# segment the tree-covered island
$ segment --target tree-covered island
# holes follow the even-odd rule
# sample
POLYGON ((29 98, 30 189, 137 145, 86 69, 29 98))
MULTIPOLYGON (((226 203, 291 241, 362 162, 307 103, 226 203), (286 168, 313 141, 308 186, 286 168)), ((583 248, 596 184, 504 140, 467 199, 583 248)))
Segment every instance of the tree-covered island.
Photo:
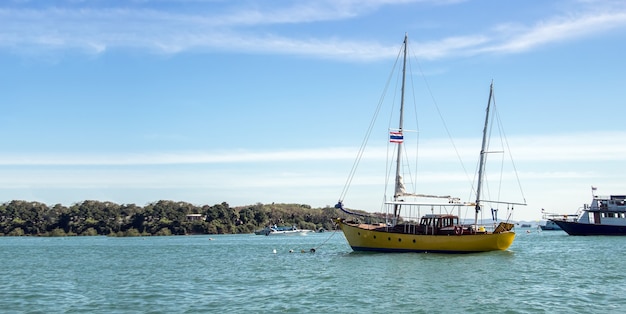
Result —
POLYGON ((250 233, 269 225, 295 225, 301 229, 317 230, 321 229, 330 230, 334 229, 332 218, 344 217, 343 213, 333 207, 315 208, 302 204, 259 204, 236 207, 231 207, 225 202, 211 206, 198 206, 185 202, 161 200, 142 207, 134 204, 117 204, 112 202, 88 200, 67 207, 59 204, 50 207, 44 203, 15 200, 0 205, 0 236, 79 236, 93 235, 124 236, 215 234, 239 234, 250 233))

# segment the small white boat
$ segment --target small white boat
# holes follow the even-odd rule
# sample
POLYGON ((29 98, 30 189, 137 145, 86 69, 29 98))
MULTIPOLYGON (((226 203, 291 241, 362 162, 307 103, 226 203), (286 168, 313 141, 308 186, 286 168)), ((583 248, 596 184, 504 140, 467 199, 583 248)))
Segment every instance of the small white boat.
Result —
POLYGON ((575 221, 579 214, 566 214, 550 213, 546 212, 542 208, 542 219, 546 221, 544 225, 539 225, 542 231, 551 231, 553 230, 558 231, 563 230, 558 224, 554 222, 554 220, 575 221))
POLYGON ((254 232, 257 235, 263 235, 267 236, 274 235, 283 235, 287 236, 296 235, 304 235, 314 231, 302 229, 298 229, 297 226, 281 226, 273 225, 275 226, 264 227, 266 228, 254 232))
POLYGON ((545 231, 556 230, 563 230, 558 225, 551 220, 547 220, 545 224, 546 225, 540 225, 541 230, 545 231))

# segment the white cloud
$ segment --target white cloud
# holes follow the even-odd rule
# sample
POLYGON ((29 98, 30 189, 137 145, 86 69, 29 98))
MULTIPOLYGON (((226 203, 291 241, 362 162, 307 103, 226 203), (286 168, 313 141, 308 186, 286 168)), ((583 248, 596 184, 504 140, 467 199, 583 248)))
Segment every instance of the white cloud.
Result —
MULTIPOLYGON (((70 152, 66 154, 47 154, 38 152, 26 154, 7 153, 0 156, 0 166, 77 166, 96 165, 100 166, 139 165, 213 164, 259 164, 277 162, 290 162, 352 160, 356 157, 357 149, 353 147, 327 147, 315 149, 272 151, 212 151, 202 152, 194 151, 139 153, 128 154, 120 153, 111 154, 103 153, 84 154, 77 152, 70 152)), ((598 161, 619 161, 626 160, 626 147, 616 144, 626 137, 626 132, 587 132, 583 133, 515 137, 508 139, 515 162, 537 162, 598 161)), ((459 158, 451 147, 449 139, 422 140, 420 159, 441 162, 458 162, 459 158)), ((478 157, 479 138, 455 140, 455 146, 462 160, 474 160, 478 157)), ((384 146, 367 150, 364 159, 380 161, 387 157, 384 146)))
MULTIPOLYGON (((235 4, 217 11, 197 12, 169 12, 143 8, 127 9, 113 8, 96 10, 92 8, 70 9, 0 9, 0 46, 26 53, 35 49, 76 49, 95 54, 101 53, 111 48, 150 50, 170 54, 193 50, 242 50, 255 52, 305 55, 326 58, 368 60, 393 57, 397 52, 397 47, 375 42, 352 41, 339 38, 315 38, 311 36, 299 38, 283 35, 276 29, 258 29, 259 26, 270 26, 355 19, 375 12, 384 6, 397 5, 414 2, 442 3, 427 1, 338 1, 294 2, 282 7, 239 7, 235 4)), ((530 50, 548 44, 587 36, 626 26, 626 13, 621 5, 605 8, 590 4, 586 12, 547 18, 531 26, 518 23, 495 26, 495 32, 462 36, 453 36, 418 44, 417 55, 427 59, 445 58, 455 55, 491 53, 512 53, 530 50)), ((448 1, 443 4, 455 3, 460 1, 448 1)))
POLYGON ((626 12, 622 11, 615 12, 604 12, 563 17, 556 17, 544 22, 540 22, 531 27, 507 25, 502 25, 498 26, 498 33, 497 37, 503 38, 503 41, 492 44, 485 47, 476 49, 475 53, 482 52, 504 52, 511 53, 527 51, 542 45, 561 42, 589 36, 594 34, 601 33, 618 28, 624 28, 626 25, 626 12))
MULTIPOLYGON (((231 152, 171 153, 132 155, 84 155, 73 153, 62 156, 47 156, 40 153, 0 158, 0 199, 24 198, 49 203, 66 203, 90 198, 137 203, 166 199, 178 199, 195 203, 235 201, 240 205, 274 201, 307 203, 313 206, 326 206, 337 200, 348 173, 348 168, 336 169, 337 164, 350 165, 357 152, 352 148, 335 148, 272 152, 231 152)), ((517 209, 522 216, 540 218, 540 207, 555 212, 571 212, 587 201, 589 185, 599 185, 603 191, 623 193, 623 165, 626 155, 618 143, 626 136, 626 132, 605 132, 590 134, 559 134, 548 136, 518 137, 509 139, 519 171, 519 179, 529 205, 528 209, 517 209), (592 153, 599 150, 603 153, 592 153)), ((470 196, 473 177, 450 165, 458 165, 456 158, 442 159, 439 150, 428 150, 421 162, 438 165, 418 174, 417 188, 409 178, 405 178, 407 188, 429 194, 458 196, 465 200, 470 196)), ((381 186, 384 181, 384 168, 368 166, 374 161, 384 160, 384 151, 374 150, 373 155, 360 166, 366 171, 358 173, 346 197, 347 207, 378 211, 382 195, 381 186)), ((468 139, 457 142, 461 156, 476 160, 478 139, 468 139)), ((515 185, 518 177, 509 172, 502 176, 507 186, 515 185)), ((503 199, 518 201, 517 188, 509 188, 503 199)), ((433 143, 443 146, 448 144, 446 140, 433 143)))

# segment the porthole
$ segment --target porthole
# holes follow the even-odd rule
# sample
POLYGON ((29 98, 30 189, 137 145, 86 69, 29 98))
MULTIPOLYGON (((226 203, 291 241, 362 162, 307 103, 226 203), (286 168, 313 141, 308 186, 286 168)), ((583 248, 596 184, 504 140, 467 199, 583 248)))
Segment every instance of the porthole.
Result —
POLYGON ((388 241, 391 241, 391 239, 392 238, 388 237, 388 241))
POLYGON ((398 242, 401 242, 403 240, 400 238, 398 238, 398 242))
POLYGON ((376 236, 374 234, 373 238, 376 239, 376 236))
POLYGON ((415 243, 416 243, 416 240, 414 238, 412 242, 415 243))

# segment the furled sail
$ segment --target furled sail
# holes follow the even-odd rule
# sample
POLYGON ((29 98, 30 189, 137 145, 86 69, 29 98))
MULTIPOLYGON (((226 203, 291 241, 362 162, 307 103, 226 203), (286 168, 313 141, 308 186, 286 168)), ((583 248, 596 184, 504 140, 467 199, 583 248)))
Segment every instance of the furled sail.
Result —
POLYGON ((448 199, 450 203, 457 203, 460 199, 456 197, 452 197, 449 195, 443 196, 424 194, 420 194, 410 193, 406 192, 406 189, 403 181, 403 177, 399 174, 396 178, 396 186, 395 193, 394 195, 396 199, 401 197, 404 196, 419 197, 430 198, 437 198, 448 199))

